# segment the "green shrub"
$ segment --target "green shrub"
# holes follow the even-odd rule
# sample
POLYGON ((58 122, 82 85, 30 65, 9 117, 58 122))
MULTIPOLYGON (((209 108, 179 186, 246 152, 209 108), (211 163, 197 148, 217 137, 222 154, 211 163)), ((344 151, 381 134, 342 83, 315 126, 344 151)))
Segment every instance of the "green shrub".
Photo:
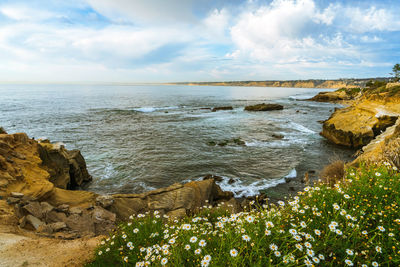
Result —
POLYGON ((154 266, 238 266, 309 266, 314 265, 347 266, 400 266, 400 246, 399 242, 400 228, 400 176, 396 167, 382 166, 365 168, 358 171, 349 169, 343 182, 339 182, 331 187, 325 184, 318 184, 313 187, 307 187, 294 198, 279 202, 277 206, 261 207, 244 212, 230 215, 224 211, 205 208, 198 214, 180 221, 168 222, 160 214, 136 215, 129 222, 123 224, 98 247, 95 260, 87 266, 142 266, 146 264, 154 266))

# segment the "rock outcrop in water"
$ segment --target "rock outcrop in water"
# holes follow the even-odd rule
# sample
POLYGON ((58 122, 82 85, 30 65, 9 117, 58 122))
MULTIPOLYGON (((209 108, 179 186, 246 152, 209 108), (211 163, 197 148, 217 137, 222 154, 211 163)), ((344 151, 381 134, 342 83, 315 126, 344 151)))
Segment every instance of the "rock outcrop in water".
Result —
POLYGON ((214 107, 211 111, 213 112, 227 110, 233 110, 233 107, 231 106, 224 106, 220 107, 214 107))
POLYGON ((335 92, 321 92, 316 95, 310 99, 309 100, 309 101, 324 102, 337 102, 345 100, 349 100, 352 98, 344 92, 345 91, 341 92, 333 91, 335 92))
POLYGON ((278 110, 282 110, 284 107, 282 105, 278 104, 269 104, 261 103, 263 104, 259 104, 247 106, 243 109, 246 111, 265 111, 278 110))
MULTIPOLYGON (((335 103, 339 98, 345 100, 342 96, 344 92, 353 101, 349 102, 350 106, 340 109, 336 109, 329 119, 323 122, 323 127, 321 135, 336 144, 355 148, 359 148, 365 146, 389 127, 394 125, 400 114, 400 96, 398 93, 400 90, 400 85, 395 85, 387 84, 390 86, 373 87, 373 82, 371 87, 363 89, 361 92, 359 88, 341 89, 334 92, 330 92, 331 97, 326 98, 335 103)), ((317 101, 322 98, 320 94, 310 99, 317 101)))
POLYGON ((377 136, 395 123, 400 113, 400 106, 396 99, 391 99, 390 102, 381 101, 380 99, 365 99, 356 103, 355 103, 349 107, 341 109, 337 109, 331 116, 330 118, 323 123, 323 127, 321 135, 333 142, 333 143, 355 148, 359 148, 369 143, 377 136))

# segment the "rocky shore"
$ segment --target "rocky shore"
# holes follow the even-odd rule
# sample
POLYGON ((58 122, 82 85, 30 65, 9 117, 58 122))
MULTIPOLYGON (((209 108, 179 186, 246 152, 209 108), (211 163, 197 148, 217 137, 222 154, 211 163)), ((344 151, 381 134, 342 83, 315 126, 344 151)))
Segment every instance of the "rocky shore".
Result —
MULTIPOLYGON (((23 133, 8 134, 0 127, 0 266, 17 266, 25 264, 35 264, 41 266, 80 266, 91 258, 91 252, 99 241, 101 236, 114 229, 117 223, 128 219, 129 215, 156 211, 171 219, 178 219, 191 214, 205 205, 215 207, 223 207, 232 212, 239 212, 252 200, 256 198, 235 199, 232 192, 223 192, 216 182, 220 177, 209 175, 202 180, 183 184, 177 183, 165 188, 161 188, 140 194, 125 194, 101 195, 79 189, 92 179, 86 167, 85 161, 79 150, 68 150, 61 144, 53 144, 47 140, 33 140, 23 133), (38 253, 25 253, 23 257, 16 257, 14 251, 22 247, 38 253), (51 246, 55 255, 60 255, 58 260, 48 255, 51 246), (83 255, 82 250, 88 251, 83 255)), ((400 160, 398 155, 400 144, 400 96, 391 90, 370 91, 354 90, 338 90, 334 92, 318 94, 311 101, 343 102, 347 107, 336 110, 323 124, 321 135, 336 144, 360 149, 357 159, 350 164, 357 165, 361 162, 371 162, 400 160)), ((295 193, 318 177, 317 171, 308 171, 305 178, 290 179, 272 190, 268 190, 262 195, 256 197, 261 204, 269 197, 269 201, 276 201, 289 194, 295 193)), ((270 106, 257 105, 253 110, 271 110, 270 106)), ((398 88, 391 85, 385 85, 389 88, 398 88)), ((284 107, 272 107, 278 109, 284 107)))

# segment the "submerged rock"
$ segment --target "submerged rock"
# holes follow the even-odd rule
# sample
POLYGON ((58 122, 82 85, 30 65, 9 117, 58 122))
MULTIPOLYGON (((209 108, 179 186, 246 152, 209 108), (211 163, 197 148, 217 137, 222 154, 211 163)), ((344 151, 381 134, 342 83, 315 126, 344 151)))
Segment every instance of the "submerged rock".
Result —
POLYGON ((215 107, 210 111, 214 112, 224 110, 233 110, 233 107, 231 106, 224 106, 220 107, 215 107))
POLYGON ((246 106, 244 110, 247 111, 265 111, 278 110, 282 110, 284 107, 282 105, 278 104, 269 104, 261 103, 263 104, 258 104, 254 105, 246 106))

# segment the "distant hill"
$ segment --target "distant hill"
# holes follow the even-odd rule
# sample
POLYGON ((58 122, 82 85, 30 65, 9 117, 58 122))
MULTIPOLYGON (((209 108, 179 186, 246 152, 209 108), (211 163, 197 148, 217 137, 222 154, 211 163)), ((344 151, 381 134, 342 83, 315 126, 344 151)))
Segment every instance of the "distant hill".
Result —
POLYGON ((170 83, 168 84, 186 85, 209 86, 246 86, 269 87, 284 87, 307 88, 340 88, 359 87, 364 88, 367 82, 372 80, 376 80, 388 82, 392 78, 384 77, 377 78, 350 79, 325 80, 319 79, 300 80, 274 81, 234 81, 212 82, 192 82, 170 83))

